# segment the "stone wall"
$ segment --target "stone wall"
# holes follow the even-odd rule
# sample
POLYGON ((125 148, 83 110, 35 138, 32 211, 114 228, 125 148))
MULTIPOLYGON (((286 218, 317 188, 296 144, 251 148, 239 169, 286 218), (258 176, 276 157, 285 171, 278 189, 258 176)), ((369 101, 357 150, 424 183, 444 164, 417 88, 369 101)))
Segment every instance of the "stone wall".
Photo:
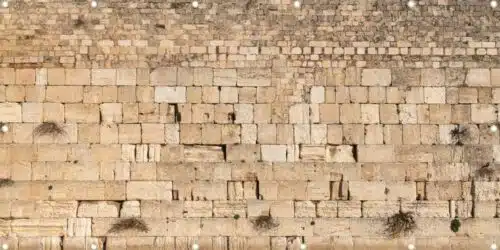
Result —
POLYGON ((289 1, 202 1, 196 10, 188 3, 156 1, 103 1, 93 10, 86 1, 70 1, 12 1, 7 9, 0 9, 0 119, 10 130, 0 136, 0 242, 8 244, 11 249, 89 249, 93 243, 101 249, 148 249, 189 250, 194 242, 203 250, 298 249, 302 241, 311 249, 403 249, 414 243, 417 249, 487 249, 500 235, 498 214, 500 205, 499 178, 500 149, 498 132, 490 132, 490 125, 499 123, 498 107, 500 103, 499 16, 485 1, 424 0, 412 11, 400 0, 309 0, 296 10, 289 1), (398 212, 413 212, 417 227, 413 232, 391 240, 385 231, 385 221, 398 212), (130 217, 139 217, 150 230, 110 232, 114 224, 130 217), (271 216, 270 228, 255 228, 258 216, 271 216), (449 228, 456 215, 462 223, 457 233, 449 228), (51 121, 61 126, 62 132, 49 127, 51 121))

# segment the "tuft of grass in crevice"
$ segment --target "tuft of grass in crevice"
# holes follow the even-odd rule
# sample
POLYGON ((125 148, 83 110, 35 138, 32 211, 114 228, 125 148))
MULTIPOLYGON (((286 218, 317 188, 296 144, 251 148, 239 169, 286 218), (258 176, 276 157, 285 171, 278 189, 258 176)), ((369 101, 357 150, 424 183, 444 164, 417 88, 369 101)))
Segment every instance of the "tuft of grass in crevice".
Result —
POLYGON ((55 122, 50 121, 48 122, 44 122, 36 127, 33 132, 34 137, 45 136, 49 136, 55 138, 61 137, 66 135, 66 132, 63 127, 55 122))
POLYGON ((118 233, 127 230, 133 230, 141 232, 147 232, 150 230, 146 223, 142 220, 138 218, 125 218, 127 219, 122 219, 119 221, 113 224, 111 228, 108 231, 108 233, 118 233))
POLYGON ((463 141, 469 136, 469 132, 468 129, 459 125, 458 124, 455 128, 450 131, 450 134, 452 139, 455 144, 460 146, 463 145, 463 141))
POLYGON ((77 17, 79 18, 75 20, 74 25, 75 28, 80 28, 85 25, 85 21, 81 18, 83 17, 77 17))
POLYGON ((0 178, 0 188, 12 186, 14 183, 14 181, 10 180, 12 179, 4 178, 0 178))
POLYGON ((386 228, 385 231, 390 237, 395 238, 399 237, 408 233, 411 233, 415 228, 416 230, 416 223, 414 219, 413 214, 412 212, 405 212, 399 211, 399 212, 395 214, 388 218, 385 224, 386 228))
POLYGON ((266 231, 279 226, 279 223, 269 215, 261 215, 252 220, 251 221, 255 230, 258 231, 266 231))

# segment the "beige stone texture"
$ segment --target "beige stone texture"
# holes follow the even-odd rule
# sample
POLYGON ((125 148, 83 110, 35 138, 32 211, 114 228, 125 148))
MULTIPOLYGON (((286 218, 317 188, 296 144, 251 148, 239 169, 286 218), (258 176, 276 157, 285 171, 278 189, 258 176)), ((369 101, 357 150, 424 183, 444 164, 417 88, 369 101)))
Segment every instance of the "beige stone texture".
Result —
POLYGON ((400 1, 304 1, 298 10, 292 1, 274 1, 200 2, 196 10, 188 3, 99 2, 90 12, 77 2, 39 1, 35 4, 11 3, 0 11, 2 38, 0 57, 0 125, 8 129, 0 132, 0 244, 7 243, 10 249, 26 250, 39 249, 61 250, 88 249, 95 243, 99 249, 140 250, 156 249, 189 250, 195 242, 204 250, 266 250, 299 249, 302 241, 311 249, 389 250, 406 249, 411 242, 418 249, 487 249, 492 242, 499 242, 500 188, 499 184, 500 136, 489 128, 499 124, 500 84, 499 43, 494 12, 487 1, 420 1, 413 10, 400 1), (384 233, 386 220, 400 211, 413 213, 417 229, 393 240, 384 233), (113 224, 124 218, 142 219, 150 230, 108 233, 113 224), (271 216, 276 225, 268 229, 255 229, 257 216, 271 216), (65 132, 34 130, 56 122, 65 132), (457 233, 451 231, 450 223, 456 215, 463 225, 457 233))

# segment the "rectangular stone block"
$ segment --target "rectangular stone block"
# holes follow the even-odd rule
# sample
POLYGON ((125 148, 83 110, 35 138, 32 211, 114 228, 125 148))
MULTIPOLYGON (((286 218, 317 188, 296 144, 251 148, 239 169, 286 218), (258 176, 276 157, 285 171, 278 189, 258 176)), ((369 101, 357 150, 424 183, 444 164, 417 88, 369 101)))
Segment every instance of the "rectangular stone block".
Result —
POLYGON ((224 160, 224 153, 222 147, 218 146, 198 146, 194 145, 196 146, 185 146, 184 149, 184 157, 185 161, 190 162, 223 162, 224 160))
POLYGON ((127 183, 127 199, 152 200, 172 200, 172 181, 131 181, 127 183))
POLYGON ((373 182, 353 181, 349 181, 349 189, 350 195, 352 200, 385 200, 386 198, 385 190, 386 186, 384 182, 373 182))
POLYGON ((358 145, 357 152, 358 158, 358 162, 394 162, 396 158, 395 155, 395 150, 393 145, 358 145))
POLYGON ((84 201, 79 204, 77 212, 78 217, 119 217, 119 212, 120 205, 118 202, 104 201, 84 201))
POLYGON ((16 103, 0 103, 0 115, 2 122, 22 122, 22 107, 20 104, 16 103))
POLYGON ((238 68, 237 71, 237 86, 258 86, 256 87, 265 86, 270 86, 271 84, 271 70, 269 69, 258 69, 238 68))
POLYGON ((389 69, 363 69, 362 74, 361 81, 361 85, 366 86, 389 86, 391 83, 391 70, 389 69))
POLYGON ((155 102, 166 103, 185 103, 186 101, 186 87, 155 87, 155 102))
MULTIPOLYGON (((89 85, 91 84, 90 71, 89 69, 65 69, 64 85, 89 85)), ((49 74, 49 80, 48 84, 50 85, 54 85, 55 84, 51 82, 50 71, 49 74)))
POLYGON ((58 236, 66 234, 67 230, 67 219, 63 218, 57 219, 39 218, 41 219, 16 219, 11 221, 11 228, 12 232, 22 237, 52 236, 58 236))
POLYGON ((78 201, 13 201, 11 206, 12 210, 11 216, 18 218, 59 218, 76 217, 76 213, 78 205, 78 201))

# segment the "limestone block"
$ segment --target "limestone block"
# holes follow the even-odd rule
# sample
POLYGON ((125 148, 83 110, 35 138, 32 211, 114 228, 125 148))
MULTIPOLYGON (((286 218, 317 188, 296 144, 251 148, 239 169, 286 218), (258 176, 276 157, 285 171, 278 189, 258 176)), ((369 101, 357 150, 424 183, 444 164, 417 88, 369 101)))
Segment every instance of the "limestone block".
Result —
POLYGON ((119 124, 118 126, 119 132, 119 143, 141 143, 141 125, 139 124, 119 124))
MULTIPOLYGON (((398 68, 395 68, 391 69, 391 75, 392 85, 397 87, 408 86, 419 86, 420 84, 421 75, 422 75, 421 69, 420 69, 398 68)), ((444 81, 444 76, 443 78, 443 83, 444 81)), ((390 95, 389 92, 388 95, 390 95)))
POLYGON ((0 115, 2 122, 22 122, 22 109, 20 104, 14 103, 0 103, 0 115))
POLYGON ((492 201, 500 198, 500 195, 498 187, 499 187, 498 182, 482 182, 476 181, 474 186, 475 200, 482 201, 492 201))
POLYGON ((40 219, 15 219, 11 221, 11 229, 13 233, 17 234, 17 236, 26 237, 49 236, 61 236, 67 234, 67 227, 68 223, 66 218, 58 219, 38 218, 40 219))
MULTIPOLYGON (((64 85, 89 85, 91 84, 90 77, 90 70, 88 69, 65 69, 65 76, 63 77, 64 81, 64 85)), ((49 70, 49 75, 48 84, 51 85, 61 85, 56 83, 58 82, 53 82, 59 75, 54 73, 54 77, 51 77, 51 73, 49 70)))
POLYGON ((309 200, 329 200, 330 198, 330 182, 328 181, 311 181, 307 183, 306 199, 309 200))
POLYGON ((186 217, 212 217, 212 201, 184 201, 183 212, 183 216, 186 217))
POLYGON ((120 205, 118 202, 104 201, 84 201, 79 204, 77 213, 78 217, 119 217, 119 212, 120 205))
POLYGON ((339 105, 337 104, 333 104, 327 103, 329 104, 320 104, 319 107, 320 118, 320 122, 325 123, 338 123, 339 121, 339 105))
POLYGON ((15 70, 12 68, 3 68, 1 69, 0 70, 0 83, 3 85, 11 85, 15 84, 16 74, 15 70))
POLYGON ((442 104, 446 103, 446 91, 444 87, 425 87, 424 89, 424 93, 425 103, 429 103, 436 104, 440 103, 442 104))
POLYGON ((173 218, 171 217, 179 218, 183 218, 183 213, 184 201, 157 201, 145 200, 141 202, 141 217, 146 218, 173 218))
POLYGON ((155 102, 160 102, 160 103, 164 102, 169 103, 185 103, 186 101, 186 87, 155 87, 155 102))
POLYGON ((315 216, 321 217, 325 217, 334 218, 338 216, 338 212, 337 201, 319 201, 316 205, 317 215, 311 217, 317 217, 315 216))
MULTIPOLYGON (((225 181, 199 181, 193 186, 192 191, 192 197, 196 200, 227 200, 228 196, 227 191, 228 193, 227 182, 225 181)), ((174 188, 175 190, 175 185, 174 188)))
POLYGON ((400 122, 403 124, 416 124, 417 122, 417 106, 412 104, 402 104, 398 106, 400 111, 399 116, 400 122))
POLYGON ((150 74, 150 80, 152 85, 164 85, 173 86, 177 85, 177 68, 175 67, 160 67, 162 68, 157 68, 153 70, 150 74))
POLYGON ((91 235, 91 228, 92 222, 90 218, 68 218, 68 220, 67 235, 71 237, 77 236, 82 236, 87 237, 91 235))
POLYGON ((353 147, 349 145, 344 145, 332 146, 328 145, 326 149, 326 162, 356 162, 353 156, 353 147))
POLYGON ((446 81, 445 72, 443 69, 439 69, 427 68, 421 70, 421 84, 424 86, 444 86, 446 81))
MULTIPOLYGON (((450 205, 448 201, 411 201, 409 202, 403 202, 401 206, 402 206, 402 210, 406 212, 410 211, 414 213, 418 217, 439 217, 450 218, 450 205)), ((451 209, 454 210, 454 208, 451 209)))
POLYGON ((141 125, 142 137, 142 143, 164 143, 165 141, 165 125, 163 124, 146 123, 142 123, 141 125))
POLYGON ((234 107, 234 111, 236 118, 234 122, 235 123, 239 124, 244 123, 253 123, 253 105, 251 104, 235 104, 234 107))
POLYGON ((394 162, 396 158, 395 149, 393 145, 358 145, 357 150, 358 162, 394 162))
POLYGON ((259 145, 249 144, 231 144, 227 146, 227 161, 230 162, 256 162, 260 160, 261 158, 261 152, 260 147, 259 145))
POLYGON ((120 213, 120 217, 140 217, 141 215, 140 205, 140 201, 124 201, 121 207, 120 213))
POLYGON ((474 217, 479 218, 494 218, 497 214, 497 202, 491 201, 477 201, 474 205, 474 217))
POLYGON ((137 79, 137 71, 136 69, 120 68, 116 70, 117 85, 136 85, 137 79))
POLYGON ((17 86, 18 85, 34 85, 36 81, 36 73, 35 69, 16 69, 15 74, 15 78, 17 86))
POLYGON ((13 201, 11 205, 12 210, 11 215, 12 217, 25 218, 55 218, 76 217, 76 214, 78 203, 77 201, 13 201))
POLYGON ((362 74, 361 81, 361 85, 366 86, 389 86, 391 83, 391 73, 390 69, 363 69, 362 74))
POLYGON ((379 123, 380 122, 379 113, 379 105, 377 104, 362 104, 361 107, 361 119, 362 123, 367 124, 379 123))
POLYGON ((83 86, 47 86, 46 89, 46 95, 45 100, 48 102, 73 103, 77 103, 83 101, 83 86))
POLYGON ((327 235, 332 236, 346 236, 350 235, 350 226, 351 224, 349 219, 337 218, 319 218, 315 219, 315 224, 313 227, 313 231, 314 235, 319 235, 323 236, 327 235))
POLYGON ((90 151, 91 155, 91 160, 97 161, 108 162, 112 162, 119 161, 121 158, 121 148, 122 147, 117 144, 92 144, 91 147, 90 151))
POLYGON ((496 121, 497 119, 496 109, 494 105, 488 104, 471 104, 471 116, 472 122, 477 123, 491 123, 496 121))
POLYGON ((107 123, 121 123, 122 121, 122 104, 118 103, 102 103, 104 104, 100 104, 100 109, 102 122, 107 123))
POLYGON ((42 121, 43 119, 43 104, 37 103, 23 103, 22 106, 22 121, 25 122, 35 122, 37 123, 42 121))
POLYGON ((300 153, 299 159, 302 161, 307 162, 324 162, 325 160, 325 147, 323 146, 311 146, 308 145, 300 147, 299 153, 300 153))
POLYGON ((237 80, 237 74, 236 69, 214 69, 213 74, 214 79, 213 79, 215 87, 216 86, 236 86, 237 80))
POLYGON ((238 201, 233 200, 231 201, 226 201, 223 200, 219 201, 213 201, 213 216, 216 217, 230 217, 230 218, 236 215, 238 215, 241 217, 245 218, 247 213, 247 201, 242 201, 244 200, 238 201))
POLYGON ((155 181, 157 182, 149 181, 131 181, 127 183, 127 199, 153 200, 172 200, 172 181, 155 181))
POLYGON ((262 160, 268 162, 285 162, 286 160, 286 146, 284 145, 261 145, 261 148, 262 160))
POLYGON ((243 182, 239 182, 231 181, 229 182, 228 183, 228 199, 231 200, 242 200, 244 197, 244 191, 243 182))
POLYGON ((416 183, 412 181, 399 181, 397 182, 387 182, 385 192, 387 196, 386 199, 395 201, 398 200, 415 200, 416 198, 416 183))
MULTIPOLYGON (((54 236, 50 237, 33 237, 35 238, 27 237, 19 237, 19 245, 17 246, 14 245, 14 249, 20 250, 37 249, 59 250, 61 250, 63 242, 62 237, 58 236, 54 237, 54 236)), ((13 247, 9 243, 10 248, 9 249, 13 247)))
POLYGON ((391 216, 394 214, 399 212, 399 202, 397 201, 366 201, 362 203, 363 218, 368 218, 372 217, 379 218, 386 218, 391 216))
POLYGON ((71 103, 64 106, 64 114, 66 122, 79 123, 99 123, 100 117, 99 105, 93 104, 89 104, 71 103))
POLYGON ((385 200, 386 196, 385 191, 385 187, 386 187, 384 182, 375 182, 353 181, 349 181, 349 189, 350 195, 352 200, 385 200))
POLYGON ((491 79, 490 70, 488 69, 470 69, 467 73, 466 80, 466 84, 469 86, 477 87, 484 86, 491 86, 491 79))
POLYGON ((212 86, 214 82, 214 70, 211 68, 195 68, 193 71, 193 80, 194 86, 212 86))
POLYGON ((432 201, 439 200, 460 200, 463 198, 462 193, 462 188, 460 182, 446 181, 441 181, 437 182, 426 182, 427 199, 432 201))
POLYGON ((311 142, 311 124, 294 124, 294 143, 297 144, 310 144, 311 142))
POLYGON ((325 124, 311 124, 311 143, 315 145, 322 145, 326 144, 327 140, 327 125, 325 124))
POLYGON ((361 123, 362 119, 361 114, 361 105, 357 104, 341 104, 340 109, 340 121, 342 124, 357 123, 361 123))
POLYGON ((92 73, 91 71, 92 77, 91 84, 94 85, 101 85, 103 86, 116 85, 116 69, 92 69, 92 73))
POLYGON ((220 93, 220 103, 237 103, 238 101, 238 89, 234 87, 222 87, 220 93))
POLYGON ((311 88, 310 96, 311 95, 310 100, 311 98, 311 103, 324 103, 325 101, 325 87, 321 86, 315 86, 311 88))
POLYGON ((258 86, 256 87, 265 86, 270 86, 271 84, 271 70, 269 69, 242 68, 238 68, 237 71, 237 86, 258 86))
POLYGON ((315 204, 311 201, 296 201, 294 202, 295 212, 295 217, 305 217, 307 218, 316 217, 316 208, 315 204))
POLYGON ((441 164, 430 164, 428 169, 429 173, 429 177, 428 180, 433 181, 466 181, 468 180, 472 170, 470 165, 466 163, 445 163, 441 164))
POLYGON ((171 144, 179 144, 180 140, 180 128, 179 124, 165 124, 165 137, 166 143, 171 144))
POLYGON ((185 146, 184 149, 184 159, 188 162, 220 162, 224 161, 224 153, 222 147, 218 146, 198 146, 194 145, 196 146, 185 146))

